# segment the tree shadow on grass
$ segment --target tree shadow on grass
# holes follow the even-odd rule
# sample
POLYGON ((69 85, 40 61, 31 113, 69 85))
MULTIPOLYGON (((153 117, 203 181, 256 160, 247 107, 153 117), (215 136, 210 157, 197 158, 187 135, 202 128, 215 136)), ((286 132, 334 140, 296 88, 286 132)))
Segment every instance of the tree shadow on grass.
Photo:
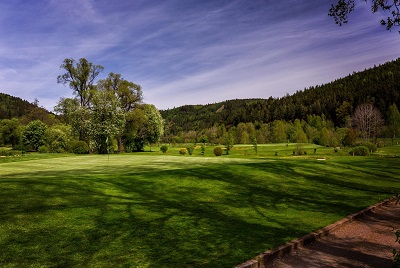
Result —
POLYGON ((136 167, 132 170, 126 167, 106 167, 102 170, 81 169, 62 172, 42 171, 7 175, 0 180, 0 226, 3 230, 0 246, 5 250, 0 253, 0 264, 24 265, 33 263, 51 266, 91 266, 186 267, 231 267, 262 252, 321 227, 304 218, 302 214, 319 216, 324 213, 340 218, 358 210, 361 205, 349 203, 348 199, 361 200, 370 194, 383 193, 388 189, 376 188, 357 183, 343 183, 340 174, 327 179, 324 167, 311 164, 281 161, 265 163, 261 161, 224 165, 216 164, 198 165, 193 168, 163 170, 161 162, 153 166, 136 167), (355 190, 360 193, 357 198, 351 197, 355 190))

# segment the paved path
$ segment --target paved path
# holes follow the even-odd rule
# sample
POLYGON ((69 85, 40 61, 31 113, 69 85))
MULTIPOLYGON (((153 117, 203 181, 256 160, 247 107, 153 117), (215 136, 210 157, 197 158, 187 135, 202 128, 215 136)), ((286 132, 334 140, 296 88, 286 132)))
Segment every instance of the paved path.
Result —
POLYGON ((279 268, 286 267, 324 267, 328 268, 341 267, 380 267, 378 268, 392 267, 392 248, 400 249, 400 245, 395 243, 395 238, 394 229, 400 229, 400 205, 396 205, 392 202, 377 208, 356 220, 346 223, 328 235, 297 250, 292 253, 276 259, 266 265, 269 267, 279 268))

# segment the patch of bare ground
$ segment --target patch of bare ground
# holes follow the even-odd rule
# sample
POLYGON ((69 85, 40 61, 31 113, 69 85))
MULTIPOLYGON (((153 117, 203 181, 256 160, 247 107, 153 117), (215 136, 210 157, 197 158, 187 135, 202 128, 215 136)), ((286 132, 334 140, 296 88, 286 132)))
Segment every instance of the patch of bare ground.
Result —
POLYGON ((394 202, 390 202, 375 208, 363 215, 352 221, 347 222, 335 229, 327 235, 298 249, 294 250, 293 252, 274 259, 266 263, 266 267, 282 268, 285 267, 325 267, 329 268, 340 267, 377 267, 381 268, 388 267, 392 267, 392 249, 396 247, 399 251, 399 245, 395 241, 395 230, 400 229, 400 205, 396 205, 394 202))

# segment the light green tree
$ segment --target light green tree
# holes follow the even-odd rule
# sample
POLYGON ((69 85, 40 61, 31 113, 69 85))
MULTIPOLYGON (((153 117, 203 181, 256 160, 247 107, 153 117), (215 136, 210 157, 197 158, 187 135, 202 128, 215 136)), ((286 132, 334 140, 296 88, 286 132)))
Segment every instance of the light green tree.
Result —
POLYGON ((226 148, 226 152, 229 156, 230 149, 231 150, 234 145, 234 138, 232 132, 226 132, 224 135, 224 144, 226 148))
POLYGON ((46 144, 47 144, 50 151, 51 152, 61 153, 66 151, 71 137, 71 127, 68 125, 64 125, 58 124, 60 125, 55 125, 50 127, 46 130, 45 135, 46 144))
POLYGON ((94 146, 98 153, 103 154, 108 153, 111 144, 116 135, 121 132, 125 124, 125 114, 120 107, 120 103, 114 94, 109 91, 102 90, 97 92, 93 95, 92 102, 92 106, 90 112, 90 118, 88 126, 89 131, 89 135, 94 146))
POLYGON ((150 104, 145 104, 141 106, 147 118, 147 120, 142 131, 141 135, 144 139, 146 143, 150 144, 150 151, 151 149, 151 144, 156 143, 158 142, 161 137, 164 133, 164 121, 159 111, 154 105, 150 104))
MULTIPOLYGON (((107 90, 113 92, 119 101, 121 108, 124 112, 126 114, 137 108, 142 101, 142 91, 141 86, 134 83, 126 80, 122 78, 121 74, 110 73, 107 78, 98 82, 97 86, 98 90, 107 90)), ((123 137, 123 131, 117 134, 118 151, 120 152, 124 151, 123 144, 122 135, 123 137)))
POLYGON ((277 120, 272 123, 272 141, 275 143, 282 143, 287 142, 286 124, 285 122, 280 120, 277 120))

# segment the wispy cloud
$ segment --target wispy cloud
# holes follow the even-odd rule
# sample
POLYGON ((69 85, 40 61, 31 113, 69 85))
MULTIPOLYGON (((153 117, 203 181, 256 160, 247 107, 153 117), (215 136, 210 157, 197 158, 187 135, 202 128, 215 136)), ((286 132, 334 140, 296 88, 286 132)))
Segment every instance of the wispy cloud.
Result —
POLYGON ((396 33, 385 32, 373 18, 367 6, 360 4, 349 25, 339 27, 326 15, 330 4, 317 1, 306 1, 300 5, 295 0, 279 1, 161 1, 157 2, 139 1, 66 1, 42 0, 17 4, 9 0, 0 2, 0 23, 6 27, 0 27, 0 91, 30 100, 38 97, 41 105, 51 109, 61 96, 71 96, 72 90, 56 83, 56 77, 63 72, 58 68, 65 58, 85 58, 106 68, 103 77, 110 71, 120 73, 127 79, 142 84, 146 101, 160 108, 167 108, 186 104, 209 103, 233 98, 278 97, 312 85, 324 83, 353 72, 396 58, 400 51, 400 39, 396 33))

